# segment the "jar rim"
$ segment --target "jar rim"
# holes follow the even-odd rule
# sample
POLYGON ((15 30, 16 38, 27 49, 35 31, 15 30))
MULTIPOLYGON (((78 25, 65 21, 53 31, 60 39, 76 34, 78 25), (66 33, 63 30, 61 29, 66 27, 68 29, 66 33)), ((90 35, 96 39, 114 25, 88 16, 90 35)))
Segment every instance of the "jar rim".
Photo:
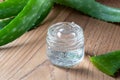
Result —
POLYGON ((56 40, 61 40, 66 41, 64 40, 69 41, 73 41, 73 40, 77 41, 81 39, 82 38, 84 37, 82 36, 83 37, 80 36, 79 38, 79 35, 83 35, 83 30, 81 27, 73 22, 58 22, 58 23, 51 25, 48 29, 48 33, 47 34, 49 38, 49 39, 56 40), (63 24, 66 24, 73 27, 74 28, 72 28, 74 32, 75 30, 76 36, 76 37, 69 39, 64 38, 62 39, 58 39, 58 37, 56 37, 56 32, 54 31, 58 29, 62 27, 61 26, 65 25, 63 24))

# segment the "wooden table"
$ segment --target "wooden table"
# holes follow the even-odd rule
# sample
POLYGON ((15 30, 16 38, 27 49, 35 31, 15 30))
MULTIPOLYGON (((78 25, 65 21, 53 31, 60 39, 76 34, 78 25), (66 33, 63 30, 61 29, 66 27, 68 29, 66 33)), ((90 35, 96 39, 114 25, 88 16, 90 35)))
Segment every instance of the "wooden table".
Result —
MULTIPOLYGON (((7 45, 0 47, 0 80, 120 80, 120 75, 116 78, 115 78, 108 76, 97 69, 93 66, 89 59, 89 55, 96 55, 103 54, 107 52, 120 49, 120 26, 119 24, 109 23, 95 19, 81 13, 70 8, 65 7, 57 5, 56 5, 51 12, 48 17, 45 21, 40 27, 29 32, 28 32, 18 39, 11 43, 7 45), (68 21, 72 22, 73 21, 78 24, 84 29, 85 41, 85 53, 86 55, 84 59, 79 65, 79 66, 73 69, 64 69, 53 66, 47 59, 46 54, 46 33, 49 26, 57 22, 61 22, 62 21, 68 21)), ((116 6, 116 3, 120 8, 120 1, 108 0, 98 0, 104 3, 112 6, 116 6)))

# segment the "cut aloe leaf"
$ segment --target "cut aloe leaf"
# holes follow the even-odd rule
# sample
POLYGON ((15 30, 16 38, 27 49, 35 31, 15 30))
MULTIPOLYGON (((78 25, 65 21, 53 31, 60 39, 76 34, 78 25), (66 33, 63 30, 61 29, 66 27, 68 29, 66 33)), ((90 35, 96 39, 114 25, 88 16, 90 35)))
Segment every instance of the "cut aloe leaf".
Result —
POLYGON ((90 58, 91 62, 100 70, 108 75, 113 76, 114 76, 116 72, 120 69, 120 51, 113 51, 115 52, 111 52, 104 54, 96 56, 90 58))
POLYGON ((53 4, 52 0, 29 0, 27 4, 23 9, 10 23, 0 30, 0 46, 4 45, 12 41, 13 41, 22 35, 26 32, 31 28, 32 28, 33 24, 34 26, 35 24, 38 19, 42 21, 39 22, 42 22, 45 17, 41 17, 41 15, 45 14, 46 9, 48 10, 53 4))
MULTIPOLYGON (((44 20, 51 10, 52 9, 52 5, 51 4, 43 7, 46 9, 40 11, 42 12, 42 13, 40 18, 38 18, 35 24, 36 25, 34 25, 29 29, 31 30, 38 27, 40 23, 44 20)), ((0 19, 0 29, 1 29, 7 25, 8 25, 10 21, 11 21, 16 17, 14 16, 11 18, 0 19)), ((19 6, 19 5, 18 4, 18 6, 19 6)), ((12 11, 12 10, 11 9, 11 11, 12 11)))
POLYGON ((0 17, 1 19, 6 18, 13 16, 15 16, 22 10, 29 0, 5 0, 2 2, 0 2, 0 17))
POLYGON ((0 29, 1 29, 7 25, 8 23, 9 25, 9 22, 14 18, 9 18, 5 19, 1 19, 0 22, 0 29))
POLYGON ((113 22, 120 22, 120 9, 118 8, 114 8, 107 6, 104 5, 99 3, 100 2, 98 2, 94 0, 54 0, 56 3, 61 4, 66 6, 71 7, 86 14, 88 14, 88 15, 96 18, 99 19, 106 21, 113 22))

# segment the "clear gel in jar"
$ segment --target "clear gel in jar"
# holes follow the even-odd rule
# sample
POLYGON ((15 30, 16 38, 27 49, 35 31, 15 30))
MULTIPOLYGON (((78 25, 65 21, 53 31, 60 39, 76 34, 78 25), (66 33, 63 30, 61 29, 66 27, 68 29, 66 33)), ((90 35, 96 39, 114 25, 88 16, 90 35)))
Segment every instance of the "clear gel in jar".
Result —
POLYGON ((73 22, 59 22, 61 23, 57 23, 49 27, 51 28, 48 29, 47 38, 47 54, 48 58, 52 64, 57 65, 55 66, 65 67, 67 68, 72 67, 77 64, 78 64, 83 60, 84 56, 84 40, 83 29, 78 25, 73 22))

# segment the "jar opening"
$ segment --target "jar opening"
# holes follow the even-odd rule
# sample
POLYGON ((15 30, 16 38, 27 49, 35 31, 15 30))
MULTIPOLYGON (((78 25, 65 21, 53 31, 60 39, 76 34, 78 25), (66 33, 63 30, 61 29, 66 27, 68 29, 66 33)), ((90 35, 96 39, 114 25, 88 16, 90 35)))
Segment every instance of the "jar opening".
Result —
POLYGON ((72 50, 72 46, 74 48, 80 47, 81 44, 84 45, 84 39, 83 32, 82 28, 73 22, 72 23, 68 22, 62 22, 55 24, 51 26, 48 30, 47 36, 48 34, 47 38, 47 42, 49 46, 54 47, 60 48, 59 47, 60 45, 61 49, 67 48, 71 48, 72 50))

